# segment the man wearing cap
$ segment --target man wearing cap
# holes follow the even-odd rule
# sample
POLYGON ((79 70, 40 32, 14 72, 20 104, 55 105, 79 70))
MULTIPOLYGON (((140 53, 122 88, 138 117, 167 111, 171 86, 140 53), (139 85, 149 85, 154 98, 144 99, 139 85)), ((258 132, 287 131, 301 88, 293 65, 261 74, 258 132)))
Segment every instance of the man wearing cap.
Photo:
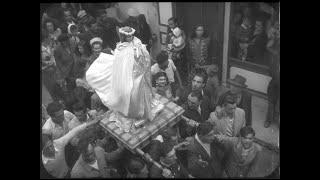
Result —
POLYGON ((252 95, 243 89, 248 87, 247 86, 245 83, 247 79, 242 76, 238 75, 237 75, 232 79, 228 79, 228 84, 229 82, 228 89, 224 89, 222 88, 221 96, 219 98, 217 108, 216 110, 218 113, 219 109, 223 103, 224 98, 228 95, 232 95, 236 97, 237 107, 242 109, 245 111, 246 123, 247 126, 251 126, 252 124, 252 109, 251 105, 252 95))
POLYGON ((78 21, 79 19, 78 30, 80 33, 84 33, 88 31, 89 29, 90 28, 86 26, 86 22, 87 22, 89 18, 93 18, 91 17, 87 14, 85 10, 80 10, 77 15, 78 21))
POLYGON ((147 49, 149 53, 150 52, 150 48, 152 44, 152 37, 150 27, 147 23, 146 20, 145 15, 140 13, 137 9, 133 8, 130 8, 127 13, 129 17, 127 18, 129 19, 125 20, 124 25, 127 26, 134 28, 136 30, 134 34, 138 39, 140 39, 143 44, 147 45, 147 49))

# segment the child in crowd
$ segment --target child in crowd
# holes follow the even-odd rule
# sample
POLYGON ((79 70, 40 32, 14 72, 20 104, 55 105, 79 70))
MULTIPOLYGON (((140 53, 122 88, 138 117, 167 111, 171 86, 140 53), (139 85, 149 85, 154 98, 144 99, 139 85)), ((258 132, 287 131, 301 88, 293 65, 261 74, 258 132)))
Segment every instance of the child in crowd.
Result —
POLYGON ((80 41, 79 37, 77 36, 80 34, 76 25, 72 24, 71 23, 68 27, 68 34, 72 35, 71 36, 71 37, 70 39, 76 43, 78 44, 80 41))
POLYGON ((177 27, 174 29, 173 30, 173 35, 170 41, 170 44, 168 44, 168 49, 169 57, 173 56, 172 55, 172 54, 173 49, 176 53, 177 51, 177 58, 180 58, 180 54, 179 51, 180 51, 184 48, 186 43, 185 42, 181 34, 181 30, 177 27))
POLYGON ((165 52, 161 52, 161 53, 157 55, 156 59, 157 63, 152 66, 151 69, 151 73, 153 76, 157 73, 161 71, 161 72, 165 72, 168 78, 169 83, 171 88, 173 97, 175 97, 174 100, 175 101, 179 99, 180 90, 179 89, 177 86, 174 75, 176 75, 177 78, 181 89, 183 89, 182 82, 178 71, 172 60, 168 58, 168 54, 165 52))
POLYGON ((173 101, 174 100, 171 92, 171 88, 169 84, 168 78, 165 72, 158 72, 155 76, 156 85, 157 86, 152 88, 154 92, 159 94, 159 95, 163 96, 169 100, 169 101, 173 101))
POLYGON ((249 18, 245 17, 243 20, 243 24, 242 22, 241 26, 238 31, 236 36, 237 36, 239 43, 239 49, 240 47, 238 54, 238 58, 244 61, 247 57, 247 49, 249 45, 249 40, 250 42, 252 32, 251 25, 249 18))

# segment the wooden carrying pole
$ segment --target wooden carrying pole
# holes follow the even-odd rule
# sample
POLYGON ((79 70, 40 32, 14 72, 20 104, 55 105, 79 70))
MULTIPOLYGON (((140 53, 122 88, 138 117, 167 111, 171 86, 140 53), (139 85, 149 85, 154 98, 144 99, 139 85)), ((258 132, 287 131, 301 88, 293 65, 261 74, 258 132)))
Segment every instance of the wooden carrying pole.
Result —
MULTIPOLYGON (((149 156, 145 155, 147 154, 143 152, 140 148, 136 148, 136 152, 149 162, 153 163, 154 165, 163 171, 164 169, 165 171, 165 168, 155 161, 149 156)), ((172 174, 168 175, 172 178, 174 178, 172 174)))
POLYGON ((140 148, 136 148, 137 153, 140 155, 149 162, 150 162, 157 166, 159 169, 164 170, 164 169, 160 164, 156 162, 150 157, 146 156, 146 152, 145 154, 140 148))

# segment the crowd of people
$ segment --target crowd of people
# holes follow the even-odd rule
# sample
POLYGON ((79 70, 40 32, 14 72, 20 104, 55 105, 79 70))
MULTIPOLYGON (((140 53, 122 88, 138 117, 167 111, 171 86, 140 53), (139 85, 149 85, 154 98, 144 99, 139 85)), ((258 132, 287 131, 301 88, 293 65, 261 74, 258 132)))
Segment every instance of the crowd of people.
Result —
POLYGON ((54 10, 46 11, 43 17, 42 26, 42 81, 52 97, 53 101, 46 107, 42 104, 42 158, 43 166, 50 175, 57 178, 92 178, 96 177, 115 178, 138 178, 142 177, 161 178, 201 178, 224 177, 245 177, 256 176, 257 164, 260 158, 261 147, 253 141, 256 132, 252 129, 251 96, 244 90, 246 79, 240 75, 228 80, 230 87, 221 86, 218 75, 219 71, 218 66, 212 63, 209 47, 211 42, 204 25, 197 25, 188 39, 175 17, 170 18, 166 42, 167 52, 161 52, 156 57, 156 62, 151 66, 152 90, 184 108, 183 116, 187 118, 181 121, 173 127, 165 128, 144 150, 148 156, 163 166, 163 168, 158 167, 143 158, 128 151, 98 125, 104 113, 110 110, 102 102, 99 96, 86 80, 86 72, 94 61, 103 53, 113 55, 120 40, 118 29, 125 26, 135 28, 134 36, 146 45, 148 52, 153 43, 149 26, 144 15, 134 8, 128 10, 128 19, 121 22, 114 11, 117 7, 117 3, 111 3, 106 6, 81 6, 81 3, 62 3, 54 10))
POLYGON ((236 58, 240 60, 266 66, 272 66, 272 57, 280 55, 280 35, 279 14, 274 8, 269 5, 265 3, 234 3, 234 7, 233 16, 231 19, 231 57, 236 58))

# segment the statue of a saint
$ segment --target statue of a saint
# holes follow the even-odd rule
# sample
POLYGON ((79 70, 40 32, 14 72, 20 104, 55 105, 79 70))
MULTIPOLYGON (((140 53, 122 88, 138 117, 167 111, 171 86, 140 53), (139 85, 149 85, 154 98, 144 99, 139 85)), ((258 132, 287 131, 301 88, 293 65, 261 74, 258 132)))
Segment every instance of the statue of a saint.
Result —
POLYGON ((94 89, 100 98, 104 105, 113 111, 109 119, 116 122, 119 127, 127 132, 131 129, 135 122, 146 120, 152 120, 155 115, 152 111, 152 107, 158 104, 154 100, 154 96, 152 91, 151 78, 151 65, 150 56, 144 44, 142 44, 140 40, 133 35, 135 31, 133 28, 127 26, 119 29, 121 42, 118 43, 115 51, 114 56, 102 53, 89 68, 86 74, 87 81, 94 89))

